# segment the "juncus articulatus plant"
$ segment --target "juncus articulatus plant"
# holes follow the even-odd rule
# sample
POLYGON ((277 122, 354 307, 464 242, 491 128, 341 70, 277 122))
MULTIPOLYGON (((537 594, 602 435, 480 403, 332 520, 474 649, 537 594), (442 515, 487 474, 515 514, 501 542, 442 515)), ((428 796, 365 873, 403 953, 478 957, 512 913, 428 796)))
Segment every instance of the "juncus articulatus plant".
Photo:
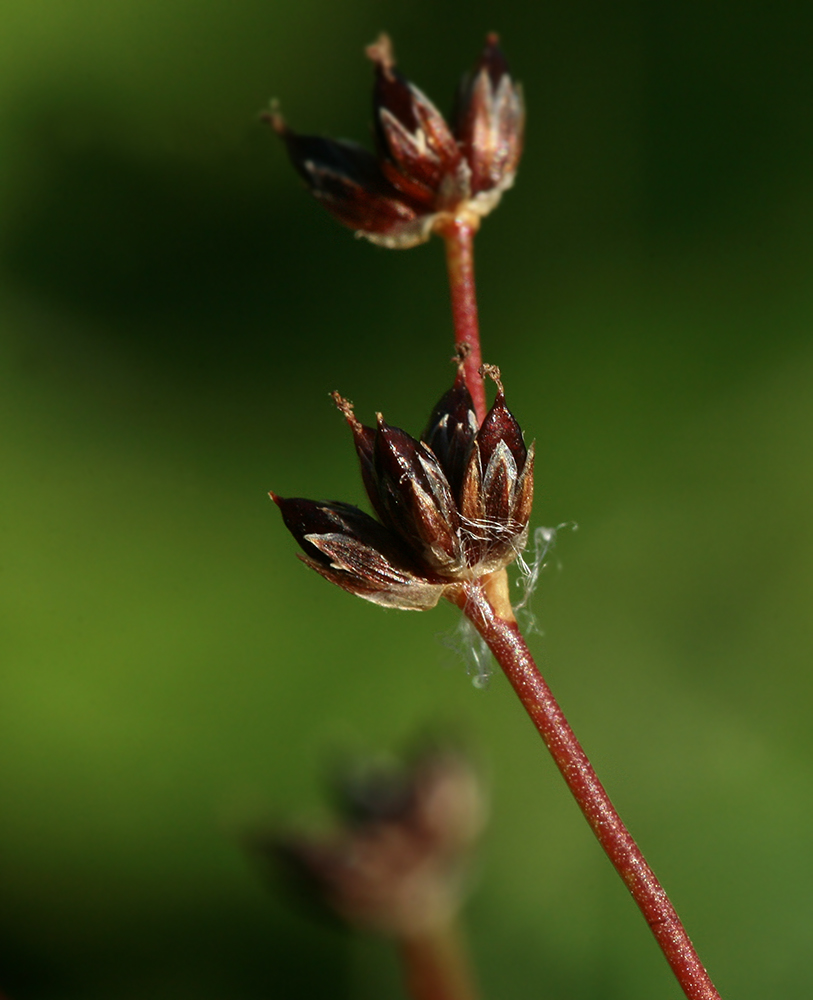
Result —
POLYGON ((265 116, 284 141, 293 164, 316 198, 341 222, 378 246, 407 249, 437 234, 445 241, 458 367, 454 384, 437 404, 422 435, 418 439, 378 418, 374 427, 360 423, 350 403, 335 392, 334 399, 350 427, 374 517, 348 504, 273 496, 308 565, 332 583, 374 603, 402 609, 428 610, 444 597, 459 607, 483 639, 515 690, 602 847, 636 901, 687 997, 696 1000, 720 999, 666 893, 619 816, 532 657, 516 621, 509 594, 506 567, 520 555, 526 543, 533 496, 533 446, 526 447, 520 427, 507 405, 499 369, 482 363, 474 280, 473 241, 481 222, 513 184, 523 146, 524 109, 521 89, 512 77, 495 35, 489 35, 474 69, 462 80, 452 118, 447 121, 430 100, 398 72, 390 42, 384 35, 366 51, 374 65, 374 153, 353 143, 299 134, 289 127, 276 106, 265 116), (496 401, 488 409, 484 385, 486 377, 497 383, 496 401))

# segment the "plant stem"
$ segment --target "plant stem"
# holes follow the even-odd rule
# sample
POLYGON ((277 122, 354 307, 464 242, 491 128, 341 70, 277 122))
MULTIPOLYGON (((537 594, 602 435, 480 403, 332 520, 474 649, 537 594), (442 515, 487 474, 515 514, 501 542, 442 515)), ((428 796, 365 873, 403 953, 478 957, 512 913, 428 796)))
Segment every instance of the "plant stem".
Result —
POLYGON ((553 757, 570 790, 607 855, 633 896, 687 997, 691 1000, 721 1000, 701 962, 671 902, 617 812, 548 686, 539 672, 511 611, 506 573, 503 569, 481 584, 473 583, 461 588, 455 600, 480 633, 503 670, 553 757))
MULTIPOLYGON (((609 799, 608 795, 549 688, 539 672, 517 624, 511 607, 506 573, 504 569, 479 582, 472 582, 449 594, 476 627, 503 670, 544 741, 567 784, 603 849, 630 891, 689 1000, 721 1000, 703 966, 669 898, 609 799)), ((482 363, 474 279, 473 240, 480 220, 459 215, 445 219, 436 229, 445 241, 456 341, 468 346, 464 369, 467 386, 472 397, 478 421, 481 425, 486 411, 484 384, 479 372, 482 363)))
POLYGON ((449 217, 437 226, 437 231, 445 240, 447 265, 452 303, 452 310, 456 343, 465 345, 467 351, 464 361, 464 372, 467 387, 471 395, 478 424, 482 424, 487 411, 484 381, 479 372, 482 362, 479 333, 478 313, 475 290, 473 242, 479 223, 479 217, 462 214, 449 217))
POLYGON ((469 965, 459 930, 456 925, 446 925, 423 933, 401 938, 398 942, 408 991, 413 1000, 476 1000, 476 992, 473 985, 469 965))

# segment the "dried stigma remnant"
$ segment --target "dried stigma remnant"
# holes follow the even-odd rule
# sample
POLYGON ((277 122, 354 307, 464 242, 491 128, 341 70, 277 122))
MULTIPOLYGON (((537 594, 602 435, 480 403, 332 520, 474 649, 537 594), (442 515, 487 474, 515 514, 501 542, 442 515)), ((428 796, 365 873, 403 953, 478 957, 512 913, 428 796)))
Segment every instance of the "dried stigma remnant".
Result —
POLYGON ((451 127, 431 101, 397 71, 390 39, 384 34, 365 51, 375 65, 374 126, 377 156, 352 142, 299 134, 290 129, 275 105, 264 117, 284 140, 292 163, 314 194, 338 220, 375 244, 391 248, 409 248, 425 241, 451 218, 464 218, 473 227, 498 204, 503 192, 512 186, 522 150, 524 127, 524 107, 521 86, 513 81, 495 33, 487 36, 485 46, 473 71, 462 80, 451 127))
POLYGON ((498 369, 483 365, 483 373, 496 381, 498 392, 494 403, 479 430, 460 362, 454 385, 435 406, 421 441, 386 423, 379 413, 376 429, 360 424, 350 403, 334 392, 334 399, 352 430, 365 488, 378 520, 349 504, 282 497, 270 494, 281 510, 284 522, 305 553, 303 560, 329 581, 373 603, 408 610, 424 610, 434 607, 450 589, 503 569, 517 557, 526 544, 533 496, 533 446, 526 448, 519 425, 507 407, 498 369))

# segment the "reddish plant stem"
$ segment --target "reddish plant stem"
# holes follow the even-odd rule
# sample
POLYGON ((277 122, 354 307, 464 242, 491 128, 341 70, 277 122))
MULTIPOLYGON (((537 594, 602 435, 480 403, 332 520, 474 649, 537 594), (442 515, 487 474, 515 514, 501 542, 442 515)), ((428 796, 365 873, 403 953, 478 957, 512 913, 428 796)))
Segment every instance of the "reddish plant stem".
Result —
POLYGON ((412 1000, 476 1000, 477 995, 473 985, 470 969, 458 928, 454 926, 445 926, 419 934, 401 938, 398 943, 408 992, 412 1000))
POLYGON ((482 362, 480 343, 478 314, 475 289, 473 243, 479 222, 477 217, 469 218, 464 215, 458 215, 447 218, 436 229, 445 241, 447 265, 451 295, 451 301, 456 343, 465 345, 467 351, 464 361, 464 372, 467 387, 471 395, 478 424, 482 424, 487 411, 484 381, 479 373, 482 362))
MULTIPOLYGON (((688 1000, 721 1000, 668 897, 610 800, 550 689, 536 667, 511 610, 505 570, 480 584, 473 583, 448 596, 458 604, 480 633, 503 670, 549 750, 564 779, 600 843, 641 910, 688 1000)), ((464 372, 480 425, 486 413, 484 383, 479 373, 481 358, 474 279, 473 240, 479 220, 454 215, 436 228, 445 241, 456 341, 467 345, 464 372)))
POLYGON ((617 812, 548 686, 540 674, 507 603, 507 589, 503 571, 499 580, 493 579, 486 584, 494 592, 490 601, 481 585, 471 584, 461 589, 455 600, 483 638, 503 670, 552 755, 570 790, 607 855, 633 896, 687 997, 691 1000, 721 1000, 701 962, 671 902, 617 812))

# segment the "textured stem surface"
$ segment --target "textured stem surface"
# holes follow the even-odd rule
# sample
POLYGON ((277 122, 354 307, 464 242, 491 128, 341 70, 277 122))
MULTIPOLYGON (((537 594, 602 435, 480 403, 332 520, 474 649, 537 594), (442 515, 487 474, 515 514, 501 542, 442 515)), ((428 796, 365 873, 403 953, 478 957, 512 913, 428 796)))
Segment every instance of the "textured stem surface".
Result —
POLYGON ((484 382, 479 373, 482 362, 480 343, 478 314, 475 290, 473 242, 477 227, 477 221, 455 217, 447 222, 438 230, 445 242, 456 343, 465 345, 468 350, 464 363, 464 370, 467 387, 471 395, 479 426, 483 422, 487 409, 484 382))
POLYGON ((465 950, 457 927, 450 926, 400 939, 399 946, 407 989, 412 1000, 476 1000, 476 995, 465 950))
MULTIPOLYGON (((614 807, 552 693, 537 668, 510 610, 506 610, 503 602, 497 602, 498 613, 480 586, 472 583, 456 601, 482 636, 506 675, 548 748, 567 784, 604 850, 636 901, 687 997, 691 1000, 721 1000, 701 962, 671 902, 614 807)), ((502 592, 505 587, 497 586, 495 592, 502 592)))

